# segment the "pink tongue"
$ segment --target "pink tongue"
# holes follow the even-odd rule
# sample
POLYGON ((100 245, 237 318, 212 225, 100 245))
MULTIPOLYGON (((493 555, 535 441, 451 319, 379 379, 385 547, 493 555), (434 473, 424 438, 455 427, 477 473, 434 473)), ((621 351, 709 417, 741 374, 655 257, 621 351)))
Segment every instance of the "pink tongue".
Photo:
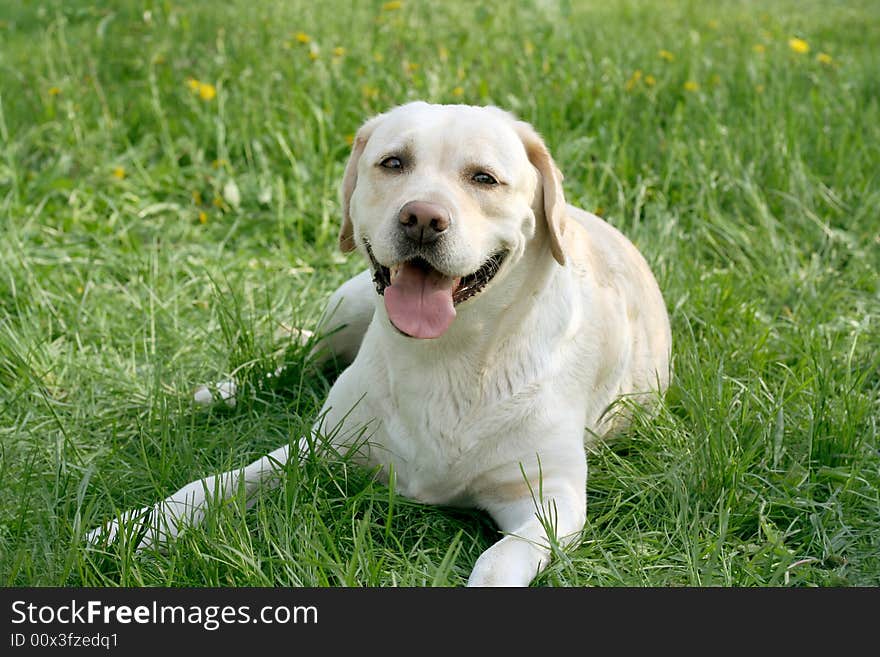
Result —
POLYGON ((392 282, 384 291, 384 303, 391 322, 401 331, 412 337, 426 339, 440 337, 450 326, 456 315, 452 296, 456 280, 444 276, 435 270, 427 271, 411 263, 404 263, 392 282))

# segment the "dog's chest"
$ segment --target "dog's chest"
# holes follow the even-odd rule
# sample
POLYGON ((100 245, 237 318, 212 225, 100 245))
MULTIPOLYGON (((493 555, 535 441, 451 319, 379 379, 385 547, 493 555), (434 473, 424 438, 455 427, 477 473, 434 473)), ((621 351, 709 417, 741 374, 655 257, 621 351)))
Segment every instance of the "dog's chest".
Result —
POLYGON ((469 368, 442 367, 402 372, 389 376, 389 387, 379 386, 370 393, 371 404, 382 419, 378 430, 371 440, 376 448, 370 450, 372 465, 380 465, 387 477, 393 469, 395 486, 402 495, 431 504, 466 504, 469 484, 476 478, 507 460, 524 435, 528 435, 537 400, 534 383, 497 375, 490 377, 492 385, 488 386, 469 368))
POLYGON ((458 387, 432 385, 431 376, 426 376, 394 390, 384 399, 381 428, 375 438, 382 446, 372 450, 373 458, 388 475, 393 469, 395 484, 399 492, 408 497, 429 503, 451 503, 466 485, 469 479, 468 468, 462 464, 463 457, 474 450, 482 437, 462 420, 472 412, 472 402, 458 387))

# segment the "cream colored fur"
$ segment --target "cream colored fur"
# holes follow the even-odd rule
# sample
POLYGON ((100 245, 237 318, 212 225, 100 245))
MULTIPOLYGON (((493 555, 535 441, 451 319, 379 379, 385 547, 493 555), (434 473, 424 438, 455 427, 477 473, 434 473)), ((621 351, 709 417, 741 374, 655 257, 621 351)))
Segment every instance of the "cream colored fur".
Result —
MULTIPOLYGON (((343 222, 339 244, 344 251, 362 250, 368 240, 378 263, 389 267, 397 262, 396 213, 407 201, 419 200, 444 205, 452 218, 441 262, 449 276, 470 275, 499 248, 509 252, 501 269, 482 292, 458 305, 456 318, 444 336, 418 341, 394 329, 367 270, 344 284, 331 298, 321 331, 334 331, 325 346, 350 363, 331 388, 315 430, 331 436, 337 450, 357 449, 356 458, 393 480, 401 494, 428 503, 482 508, 492 516, 504 536, 476 560, 469 585, 527 585, 549 561, 551 540, 563 546, 577 540, 585 522, 587 465, 585 446, 625 424, 626 414, 608 410, 621 396, 648 403, 668 385, 671 331, 663 298, 645 260, 627 239, 602 219, 565 203, 561 175, 535 129, 497 108, 411 103, 369 120, 357 134, 343 180, 343 222), (378 165, 382 158, 404 151, 414 164, 404 173, 390 173, 378 165), (502 183, 491 188, 473 184, 469 171, 488 170, 502 183), (368 426, 368 443, 355 442, 368 426)), ((281 468, 300 448, 282 447, 245 468, 194 482, 144 512, 133 512, 92 533, 93 541, 115 535, 121 521, 147 523, 143 546, 172 538, 183 528, 201 520, 208 502, 231 495, 243 484, 249 496, 281 479, 281 468)))

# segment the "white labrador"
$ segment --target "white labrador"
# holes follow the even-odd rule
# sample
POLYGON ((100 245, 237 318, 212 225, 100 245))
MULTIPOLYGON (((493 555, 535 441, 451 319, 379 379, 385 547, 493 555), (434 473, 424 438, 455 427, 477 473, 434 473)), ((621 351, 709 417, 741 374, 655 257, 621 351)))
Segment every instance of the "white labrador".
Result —
MULTIPOLYGON (((427 503, 476 507, 487 510, 505 536, 482 554, 473 568, 468 585, 527 585, 548 562, 552 543, 564 546, 577 539, 585 523, 587 464, 584 446, 626 424, 626 413, 613 403, 624 396, 647 403, 668 385, 671 340, 669 322, 662 296, 645 260, 625 237, 599 218, 565 203, 560 172, 533 127, 494 107, 448 106, 416 102, 370 119, 357 133, 342 185, 343 217, 340 244, 343 251, 359 250, 371 266, 334 293, 322 331, 333 331, 326 345, 338 356, 352 361, 331 389, 315 431, 331 436, 335 447, 390 475, 401 494, 427 503), (368 425, 369 442, 356 442, 368 425)), ((203 518, 206 504, 244 489, 248 497, 279 480, 285 463, 298 452, 284 446, 246 467, 191 483, 153 507, 129 513, 90 534, 91 541, 112 539, 123 524, 143 531, 141 547, 169 539, 203 518)))

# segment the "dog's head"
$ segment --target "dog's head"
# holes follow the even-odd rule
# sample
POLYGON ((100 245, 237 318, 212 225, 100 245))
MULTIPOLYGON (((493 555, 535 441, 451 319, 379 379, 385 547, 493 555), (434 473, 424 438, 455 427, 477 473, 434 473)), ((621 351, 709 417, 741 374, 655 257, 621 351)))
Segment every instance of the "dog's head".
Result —
POLYGON ((414 338, 435 338, 444 334, 454 320, 459 304, 475 304, 501 282, 539 235, 548 255, 565 264, 562 237, 565 207, 559 172, 541 138, 530 125, 497 108, 456 105, 432 105, 419 102, 401 106, 367 121, 357 133, 342 185, 343 222, 339 244, 344 253, 360 247, 370 260, 378 293, 383 295, 390 322, 401 332, 414 338))

